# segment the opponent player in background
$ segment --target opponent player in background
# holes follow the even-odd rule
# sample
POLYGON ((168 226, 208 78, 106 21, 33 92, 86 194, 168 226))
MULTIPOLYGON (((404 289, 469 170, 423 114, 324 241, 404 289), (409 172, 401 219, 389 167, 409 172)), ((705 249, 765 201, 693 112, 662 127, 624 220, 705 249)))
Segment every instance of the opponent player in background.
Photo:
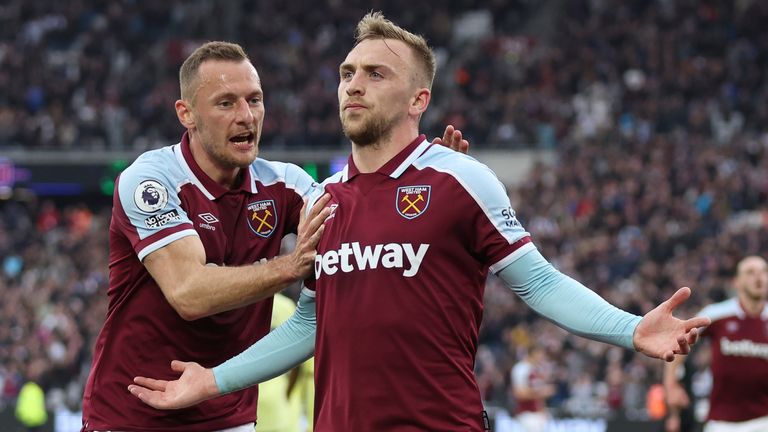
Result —
MULTIPOLYGON (((304 396, 308 393, 314 394, 314 381, 312 375, 306 371, 313 371, 313 360, 311 359, 286 373, 270 380, 259 384, 259 395, 257 417, 256 432, 290 432, 311 431, 313 406, 313 397, 309 400, 304 396), (309 428, 303 428, 302 419, 309 423, 309 428)), ((274 297, 271 324, 271 328, 275 328, 287 320, 295 310, 295 302, 281 293, 277 293, 274 297)))
MULTIPOLYGON (((711 339, 711 369, 713 381, 709 400, 710 408, 704 432, 768 432, 768 265, 763 257, 749 256, 738 262, 733 284, 737 294, 734 298, 705 307, 699 314, 710 318, 712 322, 701 334, 711 339)), ((678 432, 680 422, 678 411, 689 406, 692 398, 678 382, 679 370, 684 358, 680 357, 665 366, 664 379, 667 401, 671 411, 667 424, 667 432, 678 432)))
POLYGON ((543 369, 543 364, 546 359, 546 354, 543 347, 532 345, 523 359, 514 366, 511 372, 513 393, 515 400, 515 408, 516 418, 525 432, 544 432, 550 419, 546 407, 546 401, 555 394, 555 386, 547 382, 543 369))
MULTIPOLYGON (((180 70, 181 99, 175 103, 178 119, 187 130, 178 144, 143 154, 121 174, 116 186, 110 234, 110 262, 109 307, 106 320, 96 343, 92 367, 83 399, 83 430, 252 431, 256 413, 257 387, 172 414, 150 409, 126 392, 124 383, 140 372, 172 377, 166 368, 170 358, 196 358, 213 367, 241 351, 269 332, 273 293, 312 274, 316 245, 329 210, 322 210, 326 198, 301 222, 303 199, 317 185, 308 174, 295 165, 257 159, 258 147, 265 111, 259 75, 239 44, 212 41, 198 48, 186 59, 180 70), (282 238, 287 234, 299 232, 294 252, 277 258, 282 238), (126 354, 141 353, 137 358, 126 354)), ((459 133, 449 126, 441 142, 466 151, 467 143, 459 133)))
POLYGON ((357 27, 357 42, 340 67, 339 108, 344 131, 353 144, 347 168, 323 183, 332 198, 315 265, 316 286, 304 288, 294 316, 244 353, 211 371, 195 363, 173 362, 173 369, 184 373, 176 382, 137 377, 128 389, 146 403, 159 408, 179 408, 250 385, 284 372, 315 353, 316 381, 315 430, 319 432, 458 430, 481 431, 488 426, 473 371, 486 275, 491 270, 538 312, 576 334, 634 349, 653 357, 672 360, 676 354, 686 354, 697 336, 697 327, 710 323, 705 317, 682 321, 673 317, 671 312, 691 294, 686 287, 642 318, 615 308, 581 284, 557 271, 542 257, 515 216, 504 187, 487 167, 467 156, 430 144, 418 130, 419 120, 429 104, 435 68, 434 54, 423 39, 398 27, 375 12, 364 17, 357 27))

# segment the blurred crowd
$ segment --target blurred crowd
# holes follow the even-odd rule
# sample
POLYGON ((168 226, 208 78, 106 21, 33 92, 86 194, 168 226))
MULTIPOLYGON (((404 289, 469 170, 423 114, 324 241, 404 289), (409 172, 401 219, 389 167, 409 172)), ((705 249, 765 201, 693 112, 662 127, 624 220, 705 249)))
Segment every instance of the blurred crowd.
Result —
POLYGON ((337 148, 343 145, 336 109, 337 68, 352 43, 353 26, 368 9, 380 9, 400 24, 423 33, 437 51, 439 64, 432 104, 422 123, 426 132, 439 132, 446 123, 457 124, 478 148, 489 146, 505 148, 539 146, 553 148, 567 138, 589 139, 612 127, 647 140, 654 134, 684 130, 710 134, 719 144, 768 121, 768 96, 763 77, 768 63, 768 41, 760 26, 768 17, 768 4, 753 0, 726 1, 670 0, 612 2, 603 0, 492 0, 477 8, 473 1, 455 0, 435 5, 404 0, 342 2, 335 0, 315 1, 309 14, 303 2, 197 0, 158 2, 141 0, 39 1, 9 0, 0 5, 0 148, 100 149, 136 151, 177 142, 182 130, 171 107, 178 96, 177 71, 185 56, 204 40, 225 39, 243 43, 260 72, 266 93, 267 109, 263 141, 264 148, 337 148))
MULTIPOLYGON (((622 308, 642 315, 682 286, 694 287, 693 297, 681 314, 690 316, 705 304, 726 297, 736 261, 747 254, 767 255, 768 141, 764 126, 768 123, 768 37, 759 25, 768 21, 768 3, 748 0, 726 1, 665 0, 612 2, 602 0, 490 1, 479 11, 471 1, 453 0, 441 8, 422 1, 316 2, 310 14, 302 2, 238 1, 6 1, 0 8, 0 149, 117 150, 137 151, 177 142, 182 130, 171 107, 178 96, 177 71, 186 54, 207 39, 227 39, 243 43, 259 70, 266 93, 265 148, 343 147, 336 107, 337 66, 351 44, 354 23, 369 9, 380 9, 399 24, 424 33, 436 49, 440 63, 433 102, 422 123, 426 132, 438 132, 448 122, 463 130, 475 149, 533 147, 556 150, 556 166, 536 165, 524 183, 509 189, 512 204, 540 250, 558 267, 622 308)), ((39 375, 53 403, 78 406, 94 340, 106 309, 108 207, 35 200, 0 202, 0 404, 12 402, 23 380, 39 375)), ((660 380, 661 363, 625 351, 572 336, 538 317, 496 279, 489 278, 476 372, 487 404, 512 409, 509 371, 532 343, 547 348, 547 374, 558 390, 548 403, 557 414, 589 416, 625 415, 642 419, 650 385, 660 380)))

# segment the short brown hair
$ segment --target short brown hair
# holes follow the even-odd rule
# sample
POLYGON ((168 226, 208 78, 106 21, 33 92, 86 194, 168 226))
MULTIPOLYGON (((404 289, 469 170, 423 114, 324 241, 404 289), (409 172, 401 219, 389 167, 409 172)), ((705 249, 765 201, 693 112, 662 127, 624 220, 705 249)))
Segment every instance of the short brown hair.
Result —
POLYGON ((402 41, 411 48, 415 58, 421 65, 424 76, 426 87, 431 89, 435 74, 436 66, 436 62, 434 53, 427 43, 423 36, 414 34, 396 25, 391 21, 385 18, 381 11, 370 12, 363 17, 357 25, 355 39, 355 46, 363 41, 373 39, 390 39, 402 41))
POLYGON ((206 43, 199 47, 185 60, 180 69, 179 76, 181 98, 193 103, 196 91, 194 84, 197 78, 199 67, 206 61, 213 60, 239 62, 242 61, 250 61, 247 55, 241 46, 234 43, 219 41, 212 41, 206 43))

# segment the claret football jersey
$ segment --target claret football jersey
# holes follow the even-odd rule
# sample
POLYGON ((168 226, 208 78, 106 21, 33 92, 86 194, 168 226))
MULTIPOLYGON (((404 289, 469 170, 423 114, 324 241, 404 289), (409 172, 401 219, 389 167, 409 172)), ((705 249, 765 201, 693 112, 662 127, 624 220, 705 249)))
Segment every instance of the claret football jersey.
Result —
POLYGON ((316 430, 320 432, 383 431, 475 431, 484 429, 483 409, 473 370, 479 328, 482 317, 484 284, 489 270, 496 272, 534 248, 527 233, 517 220, 503 186, 489 169, 472 158, 428 142, 421 136, 375 173, 360 173, 350 157, 347 167, 324 183, 325 191, 331 194, 330 214, 318 250, 315 267, 318 326, 316 348, 316 430))
POLYGON ((178 375, 170 370, 170 360, 194 360, 208 367, 215 366, 244 350, 269 331, 272 305, 272 298, 242 308, 191 321, 184 321, 171 306, 142 263, 146 256, 162 247, 187 236, 198 236, 204 247, 207 264, 225 266, 249 265, 278 255, 282 236, 296 231, 303 200, 316 185, 306 173, 294 165, 257 159, 244 173, 239 188, 227 189, 217 184, 202 171, 193 158, 186 135, 179 144, 145 153, 121 174, 116 185, 110 229, 110 257, 109 304, 106 319, 95 345, 93 364, 84 394, 84 430, 203 431, 223 429, 255 421, 258 388, 254 387, 207 401, 187 409, 163 411, 149 407, 128 392, 127 387, 137 375, 174 380, 178 375))
POLYGON ((704 331, 702 335, 710 338, 712 347, 711 369, 713 377, 713 386, 710 397, 709 420, 737 422, 768 416, 768 306, 765 306, 761 314, 757 316, 748 316, 736 298, 728 300, 705 307, 699 315, 711 318, 712 322, 704 331))

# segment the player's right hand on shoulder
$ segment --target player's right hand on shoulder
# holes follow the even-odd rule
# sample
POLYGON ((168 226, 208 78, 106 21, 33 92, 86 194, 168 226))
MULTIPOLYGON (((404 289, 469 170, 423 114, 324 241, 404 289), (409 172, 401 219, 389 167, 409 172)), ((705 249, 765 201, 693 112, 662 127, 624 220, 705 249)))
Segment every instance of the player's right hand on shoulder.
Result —
POLYGON ((296 246, 292 254, 299 275, 298 279, 308 279, 313 273, 317 246, 324 230, 324 223, 330 214, 330 210, 327 205, 331 197, 329 194, 325 194, 315 202, 309 213, 306 212, 307 200, 305 200, 301 212, 297 236, 296 246))

